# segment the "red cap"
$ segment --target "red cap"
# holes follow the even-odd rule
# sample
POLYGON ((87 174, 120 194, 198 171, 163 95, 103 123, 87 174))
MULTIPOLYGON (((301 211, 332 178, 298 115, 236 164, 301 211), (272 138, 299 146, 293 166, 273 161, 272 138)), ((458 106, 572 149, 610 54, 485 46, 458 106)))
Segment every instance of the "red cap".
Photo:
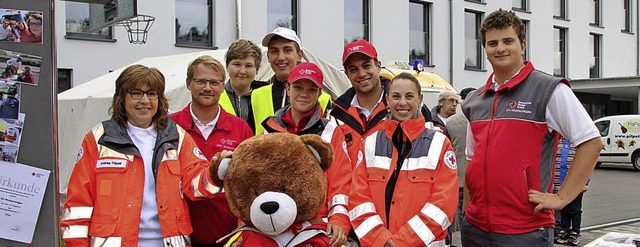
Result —
POLYGON ((322 89, 323 83, 323 74, 320 68, 316 64, 308 62, 302 62, 292 69, 288 78, 288 83, 293 83, 301 79, 308 79, 315 83, 318 88, 322 89))
POLYGON ((343 66, 349 56, 355 53, 361 53, 371 58, 378 59, 378 54, 375 48, 372 44, 367 41, 363 39, 360 39, 360 40, 347 44, 344 48, 342 59, 343 66))

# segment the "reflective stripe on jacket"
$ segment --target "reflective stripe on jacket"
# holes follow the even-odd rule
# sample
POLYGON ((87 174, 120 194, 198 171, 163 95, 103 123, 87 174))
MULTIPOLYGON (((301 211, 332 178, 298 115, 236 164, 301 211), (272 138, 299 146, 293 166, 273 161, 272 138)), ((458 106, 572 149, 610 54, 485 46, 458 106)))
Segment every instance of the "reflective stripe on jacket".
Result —
POLYGON ((365 160, 355 169, 349 201, 349 214, 353 227, 363 246, 383 246, 390 238, 398 246, 443 246, 447 231, 457 207, 458 197, 458 187, 455 154, 449 140, 440 132, 425 128, 424 118, 406 120, 400 123, 394 120, 385 120, 384 129, 374 133, 365 139, 364 149, 365 160), (399 170, 397 166, 399 154, 392 141, 392 136, 399 124, 410 142, 412 147, 399 170), (397 178, 395 188, 388 203, 386 195, 387 186, 392 176, 397 178), (390 205, 387 217, 386 202, 390 205))
MULTIPOLYGON (((337 225, 342 228, 345 232, 350 232, 351 226, 347 211, 348 197, 351 182, 352 166, 347 151, 344 135, 339 127, 327 119, 322 117, 322 112, 317 102, 314 111, 315 111, 308 123, 297 135, 310 134, 315 134, 320 135, 323 140, 331 144, 334 150, 334 161, 331 167, 324 173, 327 180, 327 190, 326 203, 321 210, 319 216, 322 217, 328 217, 328 223, 337 225)), ((279 132, 284 133, 288 133, 287 128, 281 119, 290 109, 290 105, 277 111, 275 115, 271 117, 264 122, 265 132, 270 133, 279 132)))
MULTIPOLYGON (((60 225, 63 239, 68 246, 137 246, 138 232, 144 189, 144 164, 137 149, 127 134, 126 129, 113 120, 107 120, 95 127, 85 135, 74 169, 70 177, 67 198, 62 211, 60 225)), ((195 188, 191 187, 193 177, 207 176, 208 163, 189 135, 172 121, 167 119, 167 127, 158 131, 153 162, 159 218, 163 241, 171 246, 191 246, 190 235, 192 231, 185 196, 194 199, 198 191, 202 191, 205 187, 195 188)), ((204 190, 204 196, 210 194, 204 190)))

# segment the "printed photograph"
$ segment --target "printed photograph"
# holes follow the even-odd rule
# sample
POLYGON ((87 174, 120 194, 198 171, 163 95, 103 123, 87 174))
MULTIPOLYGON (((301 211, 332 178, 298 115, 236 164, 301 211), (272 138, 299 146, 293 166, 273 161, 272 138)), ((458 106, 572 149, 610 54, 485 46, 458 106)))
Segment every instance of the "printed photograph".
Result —
POLYGON ((10 9, 0 9, 0 19, 2 26, 0 29, 0 41, 10 42, 29 43, 42 44, 43 20, 43 13, 39 11, 20 10, 10 9))
POLYGON ((41 57, 28 54, 21 53, 0 49, 0 81, 10 85, 18 83, 37 86, 39 81, 41 66, 41 57))

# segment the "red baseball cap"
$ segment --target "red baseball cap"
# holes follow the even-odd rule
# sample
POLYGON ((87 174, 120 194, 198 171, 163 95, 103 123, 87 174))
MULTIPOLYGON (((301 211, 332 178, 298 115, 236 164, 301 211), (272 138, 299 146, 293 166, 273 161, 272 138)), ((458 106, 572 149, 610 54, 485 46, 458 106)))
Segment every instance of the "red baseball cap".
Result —
POLYGON ((343 67, 346 61, 349 56, 355 53, 361 53, 368 56, 369 57, 378 60, 378 54, 375 48, 372 44, 367 41, 363 39, 360 39, 360 40, 347 44, 344 48, 342 59, 342 60, 343 67))
POLYGON ((308 79, 315 83, 318 88, 322 89, 323 83, 323 74, 320 68, 316 64, 308 62, 302 62, 293 68, 288 78, 288 83, 293 83, 301 79, 308 79))

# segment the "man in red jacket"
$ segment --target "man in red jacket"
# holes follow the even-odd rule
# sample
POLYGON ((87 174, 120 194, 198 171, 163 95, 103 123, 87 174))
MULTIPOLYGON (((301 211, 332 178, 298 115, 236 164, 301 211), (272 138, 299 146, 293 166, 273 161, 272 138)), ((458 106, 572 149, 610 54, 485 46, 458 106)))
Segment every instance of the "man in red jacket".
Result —
MULTIPOLYGON (((211 56, 203 55, 191 62, 187 71, 186 84, 191 93, 192 102, 182 110, 171 115, 173 120, 190 134, 208 161, 218 152, 225 150, 234 150, 239 143, 254 135, 246 122, 224 111, 218 104, 225 80, 225 70, 222 64, 211 56)), ((194 230, 191 236, 193 247, 212 246, 224 246, 215 243, 218 239, 232 232, 237 226, 238 219, 231 213, 224 193, 218 187, 219 195, 211 200, 193 201, 187 199, 192 225, 194 230)))
POLYGON ((462 246, 553 246, 554 219, 553 210, 560 210, 581 192, 595 166, 602 144, 599 133, 586 111, 570 89, 566 79, 557 78, 535 69, 531 61, 525 61, 523 57, 526 47, 524 23, 512 12, 498 9, 485 19, 480 30, 481 40, 494 72, 489 77, 485 85, 467 96, 462 108, 470 123, 467 134, 467 158, 470 162, 466 171, 464 193, 465 216, 461 223, 462 246), (552 193, 554 157, 558 132, 577 146, 574 162, 562 188, 556 193, 552 193))

